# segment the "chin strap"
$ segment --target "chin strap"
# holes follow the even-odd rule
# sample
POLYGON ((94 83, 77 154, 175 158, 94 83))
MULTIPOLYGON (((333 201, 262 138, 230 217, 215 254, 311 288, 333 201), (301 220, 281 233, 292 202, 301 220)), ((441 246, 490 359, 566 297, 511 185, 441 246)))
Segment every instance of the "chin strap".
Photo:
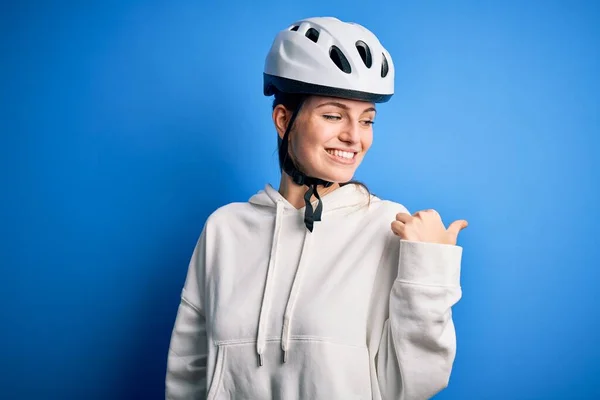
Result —
POLYGON ((314 226, 314 222, 321 221, 323 207, 322 202, 317 189, 318 185, 322 185, 326 187, 332 186, 333 182, 329 182, 321 179, 308 176, 299 170, 288 155, 288 141, 289 133, 298 114, 303 104, 303 99, 298 105, 291 118, 284 135, 280 142, 279 155, 280 161, 284 172, 290 176, 295 184, 301 186, 305 185, 309 187, 304 196, 305 204, 305 212, 304 221, 308 230, 312 233, 314 226), (313 195, 317 198, 318 202, 316 209, 313 211, 311 200, 313 195))
POLYGON ((318 185, 323 185, 324 187, 328 187, 332 185, 332 182, 325 181, 320 179, 307 176, 296 168, 294 164, 288 156, 284 164, 284 171, 291 177, 293 182, 298 185, 301 186, 305 185, 309 187, 304 196, 305 204, 305 212, 304 221, 307 228, 312 233, 314 226, 314 222, 321 221, 323 207, 322 202, 317 189, 318 185), (313 210, 311 199, 314 194, 318 201, 317 207, 313 210))

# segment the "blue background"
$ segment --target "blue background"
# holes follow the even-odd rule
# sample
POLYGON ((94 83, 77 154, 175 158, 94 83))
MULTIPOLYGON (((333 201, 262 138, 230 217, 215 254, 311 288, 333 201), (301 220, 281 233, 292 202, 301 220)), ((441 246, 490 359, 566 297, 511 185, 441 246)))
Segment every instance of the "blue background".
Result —
POLYGON ((270 117, 270 100, 261 94, 263 60, 276 32, 302 16, 329 15, 360 22, 375 32, 394 57, 397 76, 395 98, 379 107, 374 146, 357 174, 379 196, 401 202, 411 210, 438 208, 447 223, 463 217, 471 223, 458 240, 465 247, 462 278, 464 297, 454 309, 459 348, 450 385, 438 399, 600 399, 599 302, 594 293, 599 280, 600 239, 598 234, 600 165, 600 3, 579 1, 497 2, 478 1, 376 2, 323 1, 286 2, 191 2, 109 1, 91 4, 4 2, 0 10, 0 77, 1 265, 0 396, 4 399, 162 399, 167 348, 188 261, 205 219, 215 208, 233 201, 244 201, 268 182, 278 185, 276 138, 270 117))

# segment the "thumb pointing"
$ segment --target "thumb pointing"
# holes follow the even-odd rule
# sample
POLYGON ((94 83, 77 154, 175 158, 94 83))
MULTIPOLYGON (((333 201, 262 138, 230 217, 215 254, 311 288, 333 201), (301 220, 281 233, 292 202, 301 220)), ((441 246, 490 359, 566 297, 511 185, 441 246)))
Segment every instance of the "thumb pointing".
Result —
POLYGON ((453 234, 454 237, 457 237, 460 231, 468 226, 468 222, 465 220, 458 220, 456 221, 455 221, 449 226, 448 231, 453 234))

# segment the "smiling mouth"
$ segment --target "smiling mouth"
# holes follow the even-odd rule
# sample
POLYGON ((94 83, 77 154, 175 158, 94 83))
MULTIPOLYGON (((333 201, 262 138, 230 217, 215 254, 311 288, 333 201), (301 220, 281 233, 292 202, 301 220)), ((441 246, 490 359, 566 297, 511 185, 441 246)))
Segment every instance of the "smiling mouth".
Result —
POLYGON ((355 152, 351 152, 339 150, 331 149, 326 149, 327 153, 328 153, 333 156, 342 160, 347 160, 349 161, 354 159, 357 153, 355 152))

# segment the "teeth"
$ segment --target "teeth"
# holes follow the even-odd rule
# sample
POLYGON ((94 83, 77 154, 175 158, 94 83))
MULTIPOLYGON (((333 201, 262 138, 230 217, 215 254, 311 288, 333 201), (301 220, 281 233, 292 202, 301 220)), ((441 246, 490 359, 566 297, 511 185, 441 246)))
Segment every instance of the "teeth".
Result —
POLYGON ((348 152, 337 150, 328 150, 329 153, 338 157, 344 158, 347 159, 353 159, 354 157, 354 153, 352 152, 348 152))

